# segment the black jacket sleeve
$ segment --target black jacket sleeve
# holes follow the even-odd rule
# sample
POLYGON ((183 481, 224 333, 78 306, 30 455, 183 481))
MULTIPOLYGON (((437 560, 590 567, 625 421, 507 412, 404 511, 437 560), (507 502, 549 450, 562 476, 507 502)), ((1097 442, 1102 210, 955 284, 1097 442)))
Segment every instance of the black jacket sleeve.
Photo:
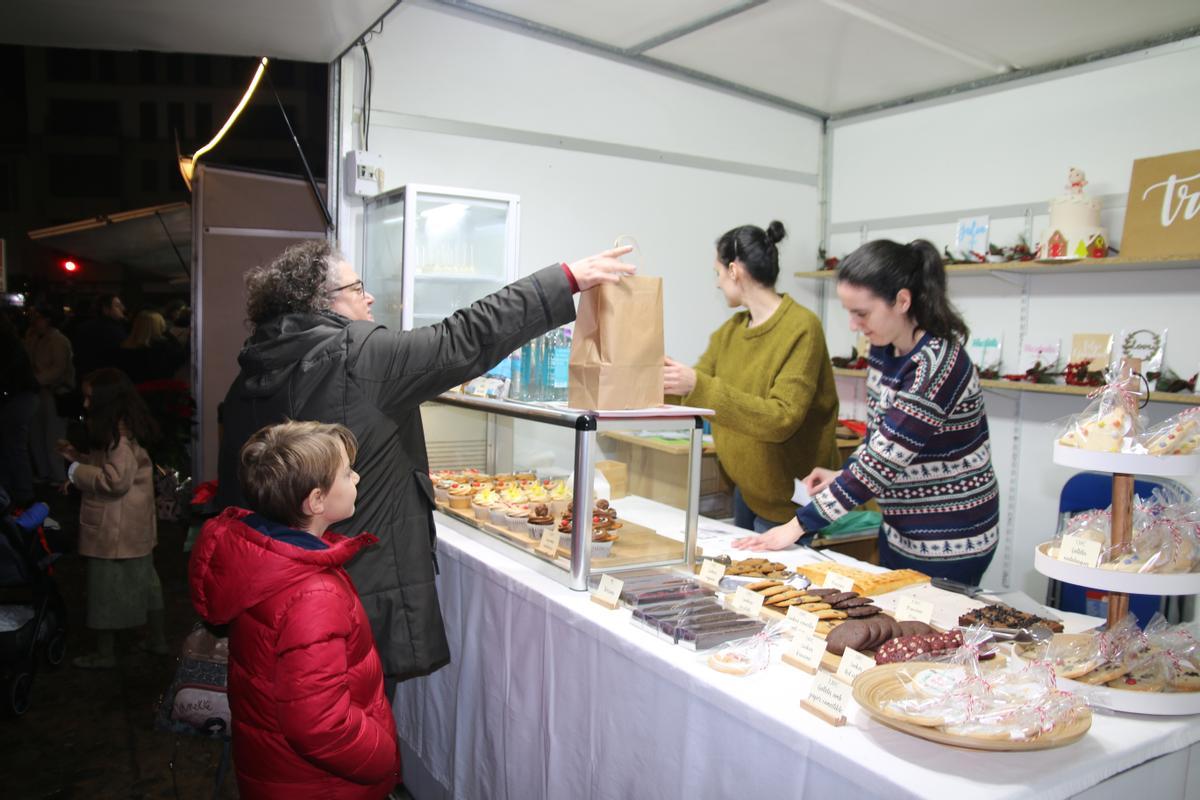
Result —
POLYGON ((349 366, 351 377, 375 396, 377 406, 387 414, 416 406, 453 387, 484 373, 528 340, 575 319, 571 287, 561 265, 553 265, 517 281, 461 310, 439 323, 406 331, 391 331, 380 326, 368 331, 360 347, 352 347, 349 366))

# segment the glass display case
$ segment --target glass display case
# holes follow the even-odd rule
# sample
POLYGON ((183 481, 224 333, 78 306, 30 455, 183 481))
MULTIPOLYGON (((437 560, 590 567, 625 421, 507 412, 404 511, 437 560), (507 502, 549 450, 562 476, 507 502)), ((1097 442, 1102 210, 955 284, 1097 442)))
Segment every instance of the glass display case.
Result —
POLYGON ((519 220, 519 196, 465 189, 410 184, 368 199, 364 205, 365 240, 362 273, 367 287, 377 299, 373 309, 375 319, 391 328, 404 329, 435 323, 516 279, 519 220))
POLYGON ((559 405, 497 400, 447 392, 432 403, 458 434, 454 441, 443 439, 429 452, 438 510, 462 524, 455 527, 576 590, 587 590, 589 576, 608 572, 619 573, 649 567, 695 564, 703 429, 706 410, 680 407, 632 411, 593 412, 569 409, 559 405), (649 463, 627 457, 630 437, 670 443, 687 454, 666 466, 655 461, 655 473, 644 469, 649 463))

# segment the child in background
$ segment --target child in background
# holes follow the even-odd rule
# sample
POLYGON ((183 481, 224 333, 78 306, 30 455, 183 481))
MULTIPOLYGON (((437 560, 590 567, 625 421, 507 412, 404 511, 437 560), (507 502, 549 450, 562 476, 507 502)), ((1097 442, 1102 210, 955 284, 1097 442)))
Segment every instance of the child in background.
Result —
POLYGON ((398 745, 392 713, 384 695, 382 667, 364 608, 343 564, 378 540, 369 533, 350 538, 327 532, 327 527, 353 515, 359 476, 350 468, 358 449, 354 436, 345 426, 312 422, 287 422, 260 429, 240 450, 239 481, 252 511, 230 507, 205 524, 192 553, 188 571, 193 605, 209 623, 230 625, 229 694, 232 720, 234 761, 241 798, 325 797, 330 798, 385 798, 400 779, 398 745))
POLYGON ((141 648, 160 655, 166 655, 161 584, 152 559, 157 539, 156 516, 151 459, 142 445, 157 438, 158 426, 127 376, 119 370, 107 368, 91 372, 83 380, 83 400, 90 451, 82 455, 65 441, 59 440, 57 451, 70 463, 68 478, 82 493, 79 530, 79 554, 87 558, 87 626, 97 632, 97 651, 76 657, 72 662, 77 668, 104 669, 116 666, 115 631, 149 624, 149 636, 141 648))

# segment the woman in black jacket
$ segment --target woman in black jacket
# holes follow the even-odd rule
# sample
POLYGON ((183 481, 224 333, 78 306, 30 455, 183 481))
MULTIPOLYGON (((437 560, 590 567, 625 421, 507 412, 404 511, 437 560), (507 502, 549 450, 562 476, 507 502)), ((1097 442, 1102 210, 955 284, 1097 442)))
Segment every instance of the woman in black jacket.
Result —
POLYGON ((222 404, 224 434, 220 445, 218 506, 244 505, 237 478, 239 449, 259 427, 289 419, 340 423, 351 429, 360 445, 355 467, 361 478, 354 516, 335 528, 351 536, 367 530, 381 539, 347 566, 372 625, 386 676, 393 681, 428 674, 449 662, 450 655, 435 588, 433 494, 419 409, 421 403, 484 372, 525 342, 574 319, 573 293, 633 273, 634 267, 617 260, 632 248, 617 248, 570 264, 556 264, 519 280, 434 325, 396 332, 372 321, 373 297, 350 264, 323 239, 291 246, 268 267, 252 270, 247 277, 247 314, 254 330, 238 358, 241 369, 222 404))
POLYGON ((38 404, 38 386, 30 359, 8 313, 0 311, 0 485, 7 489, 14 505, 26 506, 34 499, 32 467, 29 448, 31 424, 38 404))

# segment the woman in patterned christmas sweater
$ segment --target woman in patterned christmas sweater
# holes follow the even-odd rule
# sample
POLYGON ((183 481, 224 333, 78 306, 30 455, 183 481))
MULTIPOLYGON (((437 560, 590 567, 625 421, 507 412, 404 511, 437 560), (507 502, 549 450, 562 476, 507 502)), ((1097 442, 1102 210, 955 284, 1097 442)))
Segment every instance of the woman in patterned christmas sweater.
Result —
POLYGON ((920 240, 904 245, 880 239, 861 246, 839 265, 837 293, 850 315, 852 329, 863 333, 871 343, 868 374, 868 424, 864 441, 838 472, 817 467, 803 480, 815 500, 798 511, 795 519, 764 534, 735 540, 734 546, 744 549, 779 550, 819 531, 849 511, 876 498, 884 516, 879 541, 881 564, 890 568, 909 568, 975 585, 992 559, 999 538, 998 489, 992 466, 987 421, 976 369, 961 344, 967 337, 966 325, 947 297, 945 272, 939 252, 928 242, 920 240))

